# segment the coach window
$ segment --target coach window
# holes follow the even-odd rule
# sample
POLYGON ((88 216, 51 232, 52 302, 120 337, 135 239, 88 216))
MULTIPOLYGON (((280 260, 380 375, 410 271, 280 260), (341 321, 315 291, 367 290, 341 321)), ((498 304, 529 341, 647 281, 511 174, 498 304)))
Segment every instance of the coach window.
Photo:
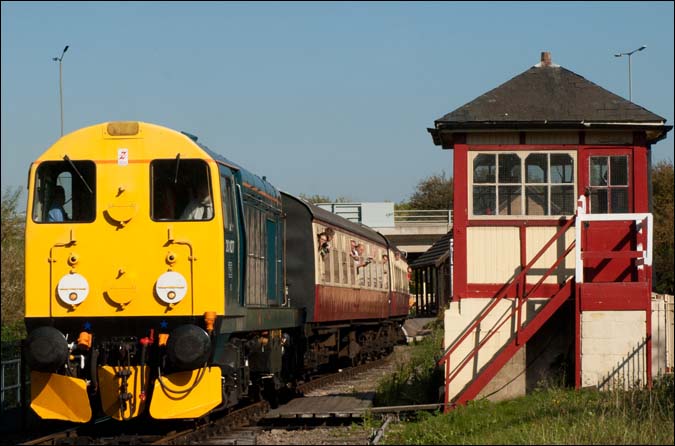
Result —
POLYGON ((173 159, 153 160, 150 165, 152 190, 151 191, 151 218, 155 221, 201 220, 212 220, 214 213, 213 202, 210 185, 208 164, 200 159, 183 159, 177 157, 173 159))
POLYGON ((96 208, 95 186, 96 182, 96 167, 92 161, 74 161, 69 159, 65 161, 47 161, 40 164, 36 172, 33 202, 32 219, 38 223, 87 223, 95 220, 96 208))
POLYGON ((351 262, 348 256, 348 243, 347 238, 344 234, 340 234, 340 250, 341 255, 340 272, 341 283, 344 285, 348 285, 350 280, 349 275, 349 266, 351 262))

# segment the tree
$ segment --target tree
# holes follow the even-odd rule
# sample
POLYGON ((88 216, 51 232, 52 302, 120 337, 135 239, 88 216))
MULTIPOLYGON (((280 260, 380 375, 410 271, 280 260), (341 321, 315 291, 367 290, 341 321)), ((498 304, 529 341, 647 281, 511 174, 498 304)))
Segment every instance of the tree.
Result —
POLYGON ((416 187, 415 191, 407 202, 397 204, 396 208, 404 210, 407 209, 432 210, 437 209, 452 209, 454 187, 452 178, 446 178, 446 174, 443 170, 440 174, 434 174, 420 181, 416 187))
POLYGON ((333 200, 328 196, 324 196, 319 194, 307 195, 300 192, 299 197, 313 204, 322 203, 344 203, 353 202, 349 198, 343 197, 339 197, 333 200))
POLYGON ((1 282, 1 297, 2 309, 1 313, 2 329, 2 340, 23 338, 24 332, 23 322, 24 308, 24 226, 23 216, 17 210, 18 203, 21 193, 21 188, 17 187, 15 190, 7 189, 2 193, 1 224, 0 236, 1 240, 1 265, 2 269, 1 282))
POLYGON ((653 204, 654 226, 653 269, 653 291, 660 293, 673 294, 674 290, 674 220, 674 175, 672 162, 662 161, 652 167, 653 204))

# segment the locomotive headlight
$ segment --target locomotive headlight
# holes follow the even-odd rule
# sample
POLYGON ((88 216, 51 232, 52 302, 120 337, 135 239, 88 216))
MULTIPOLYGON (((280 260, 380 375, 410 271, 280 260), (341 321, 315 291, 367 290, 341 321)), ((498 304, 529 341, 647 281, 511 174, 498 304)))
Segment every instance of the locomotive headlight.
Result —
POLYGON ((178 303, 183 299, 187 291, 187 282, 183 275, 174 271, 169 271, 162 274, 158 279, 155 286, 156 293, 160 300, 171 305, 178 303))
POLYGON ((59 298, 64 304, 72 306, 78 305, 86 299, 89 291, 89 286, 87 280, 81 275, 77 273, 71 273, 62 277, 58 283, 57 290, 57 294, 59 298))

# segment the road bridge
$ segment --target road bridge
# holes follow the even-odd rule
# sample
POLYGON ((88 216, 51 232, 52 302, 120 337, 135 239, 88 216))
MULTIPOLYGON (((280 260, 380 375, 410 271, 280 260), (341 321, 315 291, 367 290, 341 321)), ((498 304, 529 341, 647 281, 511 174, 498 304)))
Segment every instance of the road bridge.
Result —
POLYGON ((319 203, 318 206, 343 217, 351 221, 363 224, 383 234, 400 249, 408 253, 408 262, 412 261, 431 247, 433 243, 452 229, 452 210, 394 210, 394 203, 388 202, 364 202, 360 203, 319 203))

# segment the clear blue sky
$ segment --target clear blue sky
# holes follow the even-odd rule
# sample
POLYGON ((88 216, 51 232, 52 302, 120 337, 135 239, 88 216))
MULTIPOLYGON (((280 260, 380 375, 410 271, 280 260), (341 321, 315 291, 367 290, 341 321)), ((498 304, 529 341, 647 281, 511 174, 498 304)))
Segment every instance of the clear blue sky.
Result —
MULTIPOLYGON (((212 149, 269 180, 280 189, 293 193, 319 194, 362 201, 405 201, 421 179, 442 171, 451 175, 451 153, 434 145, 426 129, 442 116, 537 64, 541 51, 550 51, 554 62, 623 97, 628 97, 628 59, 612 56, 647 44, 647 49, 632 56, 633 101, 673 124, 673 2, 441 2, 314 3, 144 2, 1 2, 1 128, 2 188, 25 185, 29 163, 60 137, 60 123, 57 58, 66 44, 70 47, 63 60, 64 132, 110 120, 141 120, 196 134, 212 149)), ((673 133, 653 147, 654 160, 673 160, 673 133)))

